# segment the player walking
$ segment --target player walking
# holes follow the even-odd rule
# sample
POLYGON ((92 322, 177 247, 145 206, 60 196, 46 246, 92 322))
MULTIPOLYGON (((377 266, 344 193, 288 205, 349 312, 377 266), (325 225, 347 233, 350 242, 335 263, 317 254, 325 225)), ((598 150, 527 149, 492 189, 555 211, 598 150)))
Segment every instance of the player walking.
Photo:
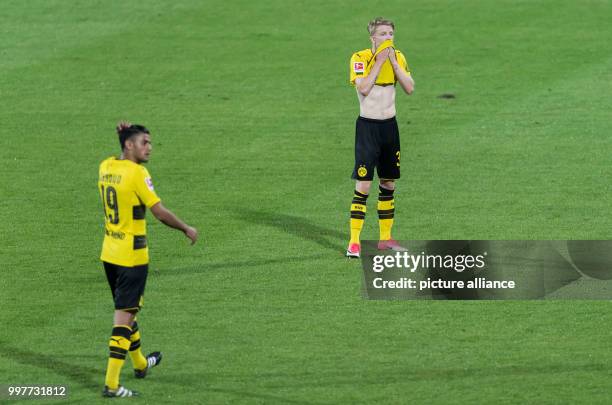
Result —
POLYGON ((122 122, 117 127, 122 153, 119 158, 111 157, 100 163, 98 187, 101 195, 105 218, 105 234, 101 256, 114 301, 114 324, 109 344, 109 357, 103 394, 106 397, 129 397, 139 395, 136 391, 129 390, 119 384, 119 376, 128 351, 132 361, 136 378, 144 378, 148 370, 160 363, 163 355, 159 352, 153 352, 146 357, 142 354, 140 346, 140 334, 135 317, 143 304, 143 296, 147 277, 149 260, 146 233, 145 213, 148 207, 155 217, 168 226, 180 230, 195 244, 198 237, 197 230, 183 222, 170 211, 164 207, 155 192, 151 178, 147 170, 142 164, 148 162, 152 148, 150 134, 145 127, 122 122))

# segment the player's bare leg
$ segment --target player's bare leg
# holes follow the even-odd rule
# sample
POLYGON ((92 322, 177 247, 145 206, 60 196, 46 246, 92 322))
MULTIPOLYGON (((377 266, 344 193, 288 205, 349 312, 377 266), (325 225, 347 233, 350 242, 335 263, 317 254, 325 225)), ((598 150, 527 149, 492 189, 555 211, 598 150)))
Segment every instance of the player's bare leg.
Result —
POLYGON ((135 316, 134 314, 126 311, 120 310, 116 310, 114 314, 114 324, 117 325, 127 325, 131 327, 132 324, 134 320, 135 316))
POLYGON ((372 182, 373 181, 356 181, 356 190, 362 193, 367 195, 369 194, 372 182))

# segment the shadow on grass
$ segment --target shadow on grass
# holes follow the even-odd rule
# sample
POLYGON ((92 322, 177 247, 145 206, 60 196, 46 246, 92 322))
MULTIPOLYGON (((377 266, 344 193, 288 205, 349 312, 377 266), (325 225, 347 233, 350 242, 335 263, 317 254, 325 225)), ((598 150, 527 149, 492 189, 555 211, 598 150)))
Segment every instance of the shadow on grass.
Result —
MULTIPOLYGON (((314 242, 326 249, 335 251, 339 257, 344 255, 344 244, 347 234, 315 224, 305 218, 283 214, 276 214, 264 211, 246 210, 242 208, 232 212, 241 220, 249 223, 271 227, 306 240, 314 242)), ((295 255, 262 259, 227 261, 209 263, 205 262, 197 265, 180 268, 172 268, 172 272, 165 269, 150 271, 156 276, 174 276, 187 273, 196 273, 214 270, 229 270, 239 268, 252 268, 264 266, 283 265, 291 263, 307 262, 328 257, 330 255, 323 253, 301 256, 298 251, 295 255)), ((289 242, 283 249, 292 250, 293 246, 289 242)), ((277 254, 281 249, 272 247, 269 249, 277 254)))
MULTIPOLYGON (((226 396, 224 402, 230 403, 238 398, 243 401, 268 403, 293 404, 301 404, 305 405, 314 404, 320 404, 323 402, 312 401, 301 399, 293 399, 285 396, 267 392, 254 392, 247 389, 216 387, 210 385, 211 380, 215 381, 223 380, 223 376, 216 375, 217 379, 210 379, 208 373, 191 373, 189 374, 176 374, 170 377, 158 380, 159 383, 169 386, 180 387, 180 391, 193 390, 203 394, 207 393, 222 394, 226 396)), ((260 381, 257 378, 253 385, 255 390, 261 391, 260 381)), ((232 383, 232 386, 243 385, 246 379, 241 379, 238 384, 232 383)), ((206 402, 206 398, 200 398, 202 403, 206 402)))
MULTIPOLYGON (((307 262, 327 258, 328 254, 315 254, 306 256, 299 256, 279 257, 267 259, 242 260, 228 261, 206 262, 207 258, 204 258, 202 263, 196 265, 177 268, 175 267, 149 268, 149 274, 156 277, 179 276, 186 274, 195 274, 215 270, 234 270, 238 268, 254 268, 266 266, 283 265, 290 263, 294 263, 307 262)), ((106 285, 106 280, 103 274, 88 273, 84 273, 76 277, 72 277, 71 280, 98 282, 102 285, 106 285)))
POLYGON ((314 242, 323 247, 338 252, 344 252, 344 244, 348 239, 348 233, 332 229, 316 224, 305 218, 297 216, 263 211, 251 210, 242 208, 237 210, 233 213, 242 221, 258 225, 264 225, 298 237, 302 239, 314 242))
POLYGON ((231 390, 227 389, 211 388, 207 388, 206 391, 210 392, 214 392, 224 394, 228 394, 245 398, 252 399, 264 400, 265 403, 302 404, 306 405, 309 404, 314 404, 317 402, 309 402, 301 400, 294 400, 284 397, 276 396, 268 394, 263 394, 244 391, 231 390))
POLYGON ((179 276, 183 274, 199 273, 214 270, 232 270, 238 268, 252 268, 275 265, 284 265, 291 263, 307 262, 324 258, 328 255, 318 254, 314 255, 295 257, 285 257, 265 259, 230 261, 215 262, 211 263, 206 262, 197 265, 178 268, 167 268, 150 270, 150 274, 157 276, 179 276))
MULTIPOLYGON (((251 383, 262 390, 309 389, 320 389, 326 387, 354 387, 355 391, 369 385, 417 384, 427 382, 435 382, 444 383, 449 381, 466 379, 500 377, 511 377, 515 378, 528 377, 536 378, 561 374, 586 372, 593 373, 600 373, 607 376, 612 369, 611 365, 602 363, 570 364, 555 363, 536 366, 532 364, 496 366, 489 367, 425 368, 420 369, 408 368, 389 368, 382 370, 375 370, 376 374, 385 378, 371 378, 370 373, 341 370, 321 370, 317 372, 280 373, 234 374, 198 373, 199 381, 208 381, 209 386, 204 389, 208 391, 240 394, 240 392, 228 389, 214 388, 216 384, 242 385, 251 383)), ((181 375, 179 381, 173 384, 189 386, 191 376, 181 375)), ((194 379, 191 384, 198 384, 194 379)))
MULTIPOLYGON (((65 385, 69 387, 68 395, 70 395, 70 383, 74 383, 91 392, 98 394, 101 392, 101 385, 104 379, 104 370, 82 366, 75 364, 66 362, 63 357, 45 354, 13 347, 8 345, 4 342, 0 342, 0 356, 6 359, 10 359, 20 364, 31 366, 41 369, 47 370, 57 375, 62 376, 68 380, 65 385)), ((301 401, 263 393, 258 393, 239 390, 207 387, 197 388, 201 392, 207 392, 225 394, 246 399, 257 400, 262 400, 267 403, 309 404, 313 402, 301 401)), ((156 383, 169 384, 183 386, 192 386, 192 382, 187 379, 185 385, 183 382, 183 376, 180 383, 173 382, 172 379, 159 379, 156 383)), ((194 380, 201 384, 202 380, 201 375, 190 374, 189 377, 198 377, 194 380)), ((75 403, 72 401, 62 400, 61 403, 75 403)))
MULTIPOLYGON (((262 225, 277 229, 305 240, 313 242, 324 248, 335 252, 339 257, 344 256, 345 248, 345 243, 348 239, 348 234, 316 224, 302 217, 284 214, 277 214, 264 211, 249 210, 241 208, 231 212, 242 221, 258 225, 262 225)), ((305 256, 299 255, 299 251, 293 256, 278 257, 278 254, 284 249, 288 251, 295 250, 290 242, 285 245, 277 248, 273 246, 269 248, 277 257, 266 259, 243 260, 214 262, 204 262, 198 265, 181 268, 172 268, 171 272, 166 269, 150 269, 150 274, 157 276, 174 276, 183 273, 198 273, 213 270, 218 270, 255 267, 304 262, 329 257, 329 255, 322 253, 305 256)), ((73 277, 81 281, 105 281, 104 276, 92 272, 73 277)))
POLYGON ((66 362, 66 357, 57 355, 57 356, 27 350, 10 346, 4 342, 0 342, 0 356, 14 361, 20 364, 47 370, 55 374, 60 375, 68 379, 68 380, 94 392, 101 392, 101 385, 104 380, 104 370, 96 368, 86 367, 73 363, 66 362))

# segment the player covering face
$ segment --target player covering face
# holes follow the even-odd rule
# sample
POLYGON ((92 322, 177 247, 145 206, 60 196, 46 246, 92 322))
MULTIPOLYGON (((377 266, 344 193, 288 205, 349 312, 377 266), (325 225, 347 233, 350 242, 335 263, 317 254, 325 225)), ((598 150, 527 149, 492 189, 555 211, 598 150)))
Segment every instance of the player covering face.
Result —
POLYGON ((349 257, 360 257, 361 247, 360 236, 366 214, 366 204, 376 169, 379 179, 378 211, 380 232, 378 248, 382 250, 390 249, 400 251, 406 251, 391 237, 391 230, 394 222, 395 204, 394 200, 395 182, 400 176, 400 148, 399 131, 396 119, 395 96, 395 88, 398 82, 406 94, 411 94, 414 89, 414 83, 409 70, 405 56, 394 45, 394 22, 381 18, 376 18, 368 24, 371 48, 356 52, 352 56, 350 62, 350 83, 355 86, 360 106, 360 113, 356 123, 355 148, 355 163, 352 178, 357 180, 350 210, 350 239, 346 254, 349 257))

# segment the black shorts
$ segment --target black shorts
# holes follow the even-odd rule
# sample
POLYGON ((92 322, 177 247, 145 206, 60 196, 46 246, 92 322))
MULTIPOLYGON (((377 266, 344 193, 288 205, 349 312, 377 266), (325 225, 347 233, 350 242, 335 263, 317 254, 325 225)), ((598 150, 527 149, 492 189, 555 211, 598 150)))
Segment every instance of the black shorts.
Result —
POLYGON ((148 264, 131 267, 127 267, 113 264, 107 262, 103 262, 108 282, 114 299, 115 309, 133 313, 137 313, 143 305, 143 298, 148 271, 148 264))
POLYGON ((355 164, 352 176, 353 179, 364 181, 369 181, 373 180, 374 168, 376 168, 379 179, 396 179, 400 178, 400 145, 398 125, 395 117, 383 120, 378 120, 360 117, 356 120, 355 149, 355 164))

